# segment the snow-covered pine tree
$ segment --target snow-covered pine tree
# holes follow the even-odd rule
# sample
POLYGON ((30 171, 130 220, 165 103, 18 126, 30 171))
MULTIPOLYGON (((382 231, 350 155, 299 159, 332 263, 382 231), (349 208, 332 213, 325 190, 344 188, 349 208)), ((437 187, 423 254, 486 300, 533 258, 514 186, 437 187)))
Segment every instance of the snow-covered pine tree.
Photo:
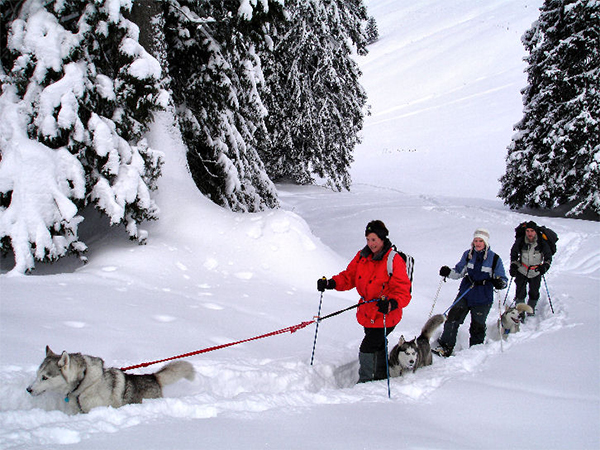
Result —
POLYGON ((366 39, 367 44, 373 44, 379 40, 379 34, 377 24, 375 19, 372 15, 367 22, 365 31, 366 39))
MULTIPOLYGON (((266 111, 262 103, 261 92, 264 83, 260 60, 256 51, 257 45, 265 45, 264 26, 263 21, 269 6, 269 1, 254 2, 235 0, 168 0, 166 18, 167 49, 173 96, 183 137, 188 149, 188 164, 193 178, 200 191, 213 201, 234 211, 255 211, 278 206, 276 188, 268 176, 257 150, 257 141, 267 138, 264 118, 266 111)), ((280 6, 274 1, 274 7, 280 6)))
POLYGON ((286 19, 273 22, 273 50, 261 54, 269 92, 264 101, 269 113, 266 120, 270 138, 269 147, 261 147, 261 155, 271 178, 275 180, 288 179, 301 184, 309 184, 320 178, 333 188, 339 190, 349 187, 351 181, 349 173, 353 150, 359 142, 358 132, 362 129, 366 95, 359 82, 360 71, 351 54, 353 42, 359 54, 367 53, 364 35, 364 23, 367 18, 362 0, 291 0, 286 3, 286 19))
POLYGON ((160 154, 148 148, 143 136, 154 112, 166 103, 167 93, 159 89, 160 65, 138 43, 139 28, 123 16, 131 6, 130 0, 63 0, 57 1, 25 0, 18 16, 10 25, 7 45, 10 55, 2 58, 3 65, 10 61, 13 67, 5 67, 0 100, 0 198, 0 236, 3 252, 13 252, 15 259, 14 273, 31 271, 36 260, 53 260, 72 252, 81 253, 87 247, 79 241, 77 228, 82 218, 77 214, 90 203, 109 217, 112 224, 124 224, 131 238, 143 241, 147 233, 137 227, 142 221, 156 218, 157 209, 150 193, 160 172, 160 154))
POLYGON ((8 40, 7 25, 11 23, 18 15, 21 4, 21 2, 2 0, 0 0, 0 77, 4 77, 7 71, 12 67, 14 60, 14 55, 12 55, 8 48, 8 40))
POLYGON ((568 209, 567 215, 577 216, 585 212, 600 214, 600 2, 585 0, 546 0, 540 10, 539 20, 523 36, 523 43, 530 54, 527 58, 528 85, 523 91, 524 117, 515 127, 516 132, 508 149, 506 174, 501 177, 502 186, 499 195, 511 207, 555 208, 564 204, 568 209))

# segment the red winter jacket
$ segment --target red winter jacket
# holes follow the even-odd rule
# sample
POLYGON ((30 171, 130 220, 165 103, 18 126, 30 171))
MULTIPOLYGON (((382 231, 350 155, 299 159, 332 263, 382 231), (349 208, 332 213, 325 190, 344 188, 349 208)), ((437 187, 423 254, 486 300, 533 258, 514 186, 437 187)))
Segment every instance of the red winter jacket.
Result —
POLYGON ((406 264, 400 255, 395 256, 393 262, 393 274, 389 278, 387 270, 387 256, 391 248, 380 258, 373 259, 373 254, 366 246, 363 250, 359 251, 344 271, 332 277, 335 281, 337 291, 344 291, 356 288, 361 297, 357 311, 357 319, 360 325, 370 328, 383 328, 383 314, 378 311, 377 302, 362 304, 366 301, 380 298, 384 296, 389 299, 395 299, 398 303, 398 308, 386 315, 386 327, 396 326, 402 318, 402 309, 408 305, 411 299, 411 284, 406 271, 406 264))

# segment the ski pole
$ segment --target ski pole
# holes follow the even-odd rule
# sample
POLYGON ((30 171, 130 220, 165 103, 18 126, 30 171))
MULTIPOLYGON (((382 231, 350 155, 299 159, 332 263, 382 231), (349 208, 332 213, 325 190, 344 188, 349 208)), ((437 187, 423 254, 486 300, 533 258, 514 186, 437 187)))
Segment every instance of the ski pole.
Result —
POLYGON ((495 291, 498 299, 499 314, 498 325, 498 329, 500 338, 500 342, 501 352, 503 352, 503 343, 502 324, 502 313, 500 301, 501 297, 499 291, 495 291))
POLYGON ((452 303, 446 310, 443 314, 444 317, 447 318, 447 315, 451 308, 457 304, 474 286, 474 284, 472 284, 469 288, 452 303))
POLYGON ((341 310, 336 311, 327 315, 318 318, 320 322, 321 321, 336 316, 342 313, 358 307, 362 305, 378 301, 380 299, 376 298, 371 300, 362 302, 363 303, 358 303, 348 307, 341 310))
POLYGON ((434 298, 433 304, 431 310, 429 314, 429 318, 431 318, 441 289, 443 282, 445 282, 446 278, 445 277, 440 280, 440 281, 436 294, 434 298))
MULTIPOLYGON (((312 352, 310 365, 312 366, 313 365, 314 357, 316 346, 318 330, 319 327, 321 310, 324 291, 322 291, 320 295, 320 299, 319 304, 318 313, 317 317, 316 322, 315 334, 314 339, 312 352)), ((326 279, 325 277, 322 278, 326 279)))
POLYGON ((507 298, 509 294, 511 283, 512 283, 513 277, 511 277, 509 281, 508 288, 507 286, 507 291, 503 304, 504 305, 506 304, 507 298))
POLYGON ((542 280, 543 278, 546 289, 548 299, 551 310, 554 315, 554 311, 550 295, 545 277, 545 275, 542 275, 542 280))
POLYGON ((384 332, 385 346, 386 371, 387 379, 387 384, 388 398, 390 398, 391 399, 390 380, 389 368, 388 347, 387 331, 386 322, 386 314, 384 314, 383 317, 384 332))

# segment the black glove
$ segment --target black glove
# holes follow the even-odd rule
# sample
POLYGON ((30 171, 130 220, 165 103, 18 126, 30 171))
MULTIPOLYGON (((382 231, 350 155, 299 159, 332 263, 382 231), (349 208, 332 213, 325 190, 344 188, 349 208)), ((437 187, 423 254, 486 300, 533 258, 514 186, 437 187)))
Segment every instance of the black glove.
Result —
POLYGON ((549 268, 547 264, 545 263, 538 266, 537 271, 541 274, 539 275, 544 275, 547 271, 549 268))
POLYGON ((451 271, 451 269, 447 266, 443 266, 440 268, 439 275, 443 277, 447 277, 450 275, 451 271))
POLYGON ((509 270, 509 273, 512 278, 516 277, 518 273, 518 268, 519 268, 518 264, 514 263, 511 263, 509 270))
POLYGON ((504 289, 507 286, 505 281, 503 279, 499 278, 493 278, 491 281, 492 284, 495 289, 500 290, 504 289))
POLYGON ((336 285, 336 284, 335 280, 331 279, 328 280, 324 277, 321 278, 317 280, 317 290, 321 292, 323 292, 327 289, 335 289, 336 285))
POLYGON ((377 301, 377 303, 378 311, 383 314, 387 314, 392 311, 398 308, 398 304, 396 300, 392 299, 389 299, 383 298, 377 301))

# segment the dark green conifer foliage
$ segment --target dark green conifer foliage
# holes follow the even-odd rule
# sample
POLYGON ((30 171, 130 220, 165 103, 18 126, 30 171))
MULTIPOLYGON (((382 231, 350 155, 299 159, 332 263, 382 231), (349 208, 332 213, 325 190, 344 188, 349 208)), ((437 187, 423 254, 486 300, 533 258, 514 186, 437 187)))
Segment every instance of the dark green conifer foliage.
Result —
POLYGON ((501 177, 502 188, 499 194, 511 208, 528 207, 547 209, 566 206, 568 215, 577 216, 585 212, 600 214, 600 2, 585 0, 546 0, 540 10, 540 18, 522 38, 529 55, 527 61, 528 86, 523 90, 524 117, 515 127, 516 132, 508 149, 506 174, 501 177))
POLYGON ((354 148, 359 142, 358 132, 362 129, 366 95, 359 81, 360 71, 352 56, 351 41, 359 54, 364 54, 366 44, 362 30, 366 17, 366 10, 360 0, 294 0, 286 3, 287 12, 286 19, 273 22, 273 51, 263 54, 263 65, 269 91, 264 103, 269 111, 266 121, 271 140, 260 150, 269 174, 275 180, 289 180, 302 184, 308 184, 320 179, 337 190, 349 187, 351 182, 349 171, 354 148))
POLYGON ((184 140, 188 148, 188 164, 193 178, 200 190, 214 202, 235 211, 255 211, 278 206, 276 189, 267 174, 257 150, 257 143, 266 137, 264 118, 266 112, 262 103, 263 76, 256 46, 264 45, 263 26, 264 12, 254 11, 251 17, 238 16, 239 1, 179 1, 169 0, 167 16, 167 48, 173 95, 184 140))
POLYGON ((371 16, 368 20, 367 23, 365 32, 367 44, 372 44, 378 41, 379 39, 379 34, 377 24, 375 18, 371 16))

